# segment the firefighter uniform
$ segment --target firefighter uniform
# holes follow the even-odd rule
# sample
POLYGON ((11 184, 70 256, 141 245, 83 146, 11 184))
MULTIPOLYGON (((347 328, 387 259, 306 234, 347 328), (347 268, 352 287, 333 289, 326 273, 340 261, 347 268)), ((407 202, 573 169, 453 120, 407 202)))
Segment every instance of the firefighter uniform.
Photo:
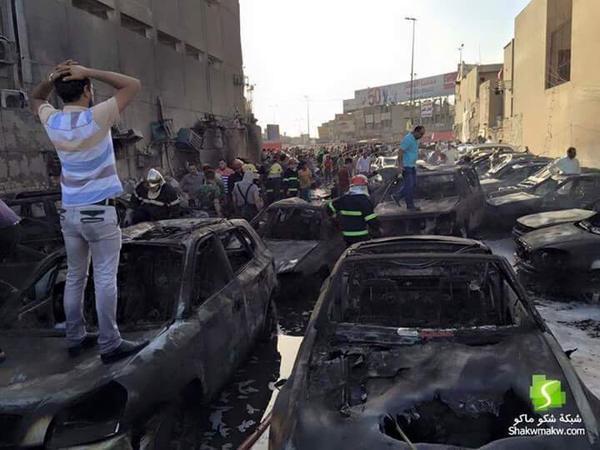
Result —
POLYGON ((291 168, 287 168, 284 172, 283 177, 283 186, 286 199, 287 198, 297 197, 299 190, 299 183, 298 174, 297 170, 291 168))
POLYGON ((158 192, 154 195, 149 188, 147 182, 141 182, 136 187, 131 202, 134 209, 132 224, 148 221, 152 221, 163 220, 177 217, 180 209, 180 200, 174 188, 167 183, 162 184, 158 192))
POLYGON ((328 203, 328 209, 331 215, 338 218, 341 226, 344 239, 349 246, 359 242, 370 240, 372 238, 370 230, 378 230, 379 224, 371 201, 368 195, 364 194, 353 194, 351 192, 328 203))
POLYGON ((280 163, 276 161, 271 166, 268 172, 267 176, 266 187, 266 191, 267 203, 270 204, 281 199, 282 177, 283 169, 280 163))

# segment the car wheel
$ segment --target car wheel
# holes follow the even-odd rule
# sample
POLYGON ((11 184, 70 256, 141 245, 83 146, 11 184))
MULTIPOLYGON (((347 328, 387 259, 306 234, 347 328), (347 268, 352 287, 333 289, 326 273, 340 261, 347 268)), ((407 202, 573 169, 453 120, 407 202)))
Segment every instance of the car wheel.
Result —
POLYGON ((600 270, 593 270, 589 276, 589 278, 576 297, 580 300, 587 303, 600 303, 600 270))

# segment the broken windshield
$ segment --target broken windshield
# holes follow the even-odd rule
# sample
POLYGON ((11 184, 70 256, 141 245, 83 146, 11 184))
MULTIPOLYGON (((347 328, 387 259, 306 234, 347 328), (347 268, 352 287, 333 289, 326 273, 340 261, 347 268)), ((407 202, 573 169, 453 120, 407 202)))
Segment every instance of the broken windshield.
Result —
MULTIPOLYGON (((183 269, 183 251, 166 246, 130 244, 124 246, 121 252, 118 276, 118 302, 117 319, 121 330, 145 329, 171 320, 174 303, 179 298, 181 276, 183 269)), ((62 257, 37 277, 36 281, 24 290, 17 302, 12 302, 3 306, 0 330, 12 329, 49 330, 61 331, 65 329, 65 318, 63 299, 67 271, 66 258, 62 257)), ((92 268, 90 268, 90 276, 85 290, 84 311, 86 322, 93 330, 97 325, 97 319, 92 268)))
POLYGON ((306 208, 278 208, 268 210, 266 214, 266 218, 260 221, 258 231, 261 236, 265 239, 286 240, 320 240, 321 230, 321 214, 319 210, 306 208))
POLYGON ((428 175, 419 177, 415 193, 415 198, 419 199, 436 200, 445 198, 458 196, 458 193, 454 174, 443 174, 441 175, 428 175))
POLYGON ((333 321, 398 328, 460 328, 515 325, 520 323, 524 315, 518 296, 495 261, 459 260, 450 261, 408 258, 404 261, 392 260, 370 261, 368 265, 357 263, 351 264, 345 269, 342 278, 341 298, 335 303, 341 308, 333 312, 333 321))

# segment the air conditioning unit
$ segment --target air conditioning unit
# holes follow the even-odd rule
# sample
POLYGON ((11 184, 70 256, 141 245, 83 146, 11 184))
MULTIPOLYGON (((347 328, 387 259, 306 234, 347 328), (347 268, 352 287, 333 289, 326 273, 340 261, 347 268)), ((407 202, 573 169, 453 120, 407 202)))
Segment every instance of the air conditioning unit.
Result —
POLYGON ((20 90, 2 89, 0 92, 0 108, 25 108, 28 102, 28 98, 26 92, 20 90))
POLYGON ((0 65, 10 65, 14 64, 16 59, 16 55, 15 44, 12 42, 7 40, 0 37, 0 65))
POLYGON ((176 148, 186 150, 192 150, 201 151, 202 148, 203 138, 191 129, 189 128, 183 128, 179 130, 176 141, 176 148))

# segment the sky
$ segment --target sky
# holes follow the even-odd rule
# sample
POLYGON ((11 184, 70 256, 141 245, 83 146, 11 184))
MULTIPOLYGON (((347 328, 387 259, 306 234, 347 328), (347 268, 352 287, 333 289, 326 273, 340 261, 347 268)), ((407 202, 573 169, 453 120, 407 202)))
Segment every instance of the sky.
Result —
POLYGON ((416 17, 415 72, 417 78, 455 71, 459 61, 459 45, 464 44, 463 60, 467 63, 502 63, 503 48, 513 36, 515 16, 528 4, 528 0, 240 0, 242 43, 245 73, 255 87, 253 99, 254 113, 263 129, 267 123, 280 123, 281 132, 296 136, 306 132, 308 127, 307 105, 309 106, 311 136, 317 137, 317 127, 343 111, 343 99, 353 98, 355 90, 410 80, 412 26, 404 17, 416 17))

